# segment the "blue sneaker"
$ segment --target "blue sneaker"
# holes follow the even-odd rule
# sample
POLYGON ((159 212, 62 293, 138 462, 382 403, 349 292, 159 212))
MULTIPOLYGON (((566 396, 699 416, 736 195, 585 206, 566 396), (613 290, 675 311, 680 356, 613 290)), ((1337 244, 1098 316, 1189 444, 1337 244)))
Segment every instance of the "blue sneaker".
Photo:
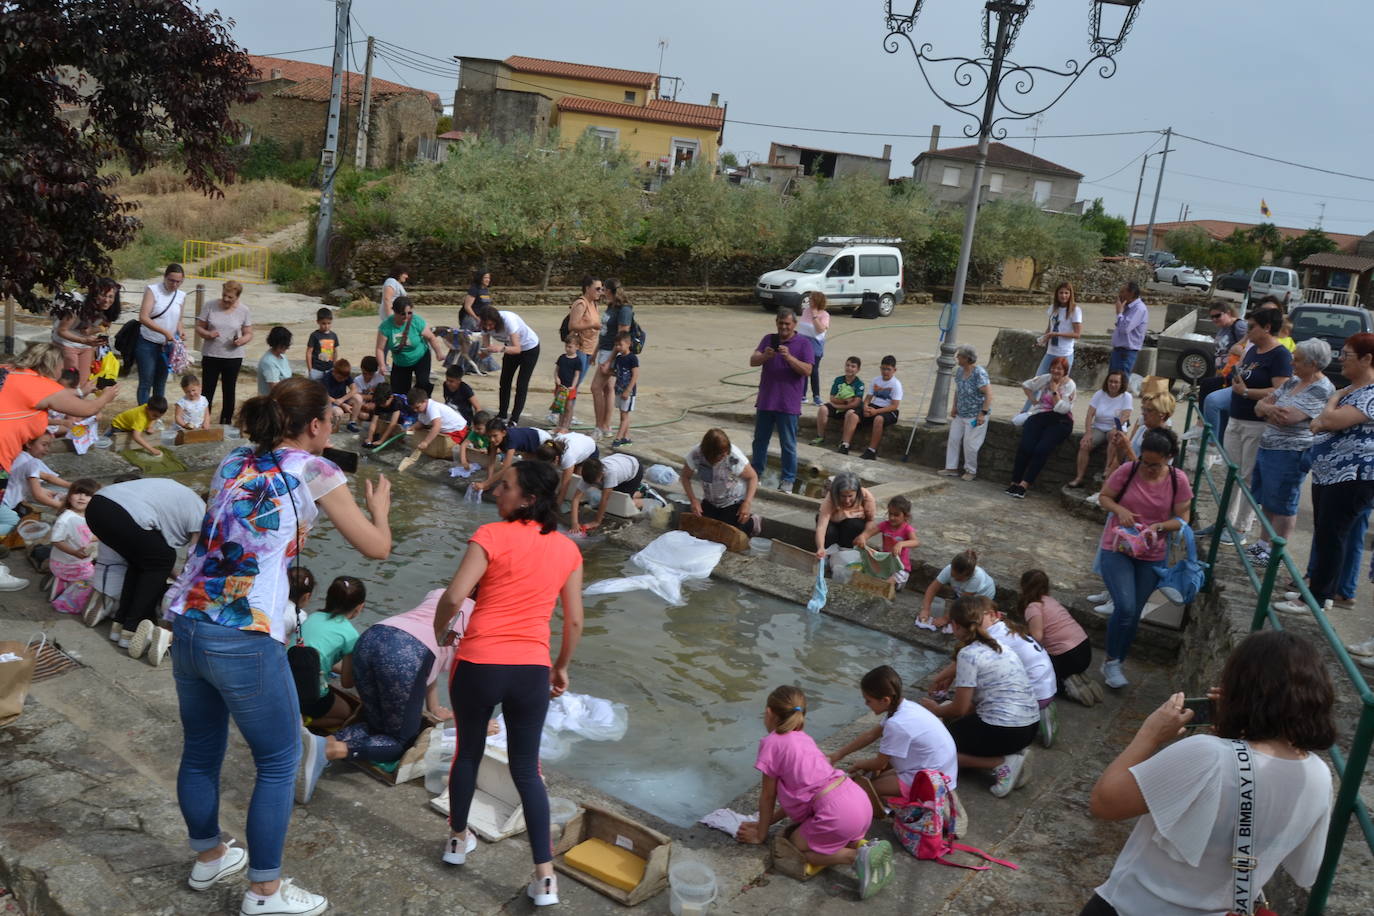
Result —
POLYGON ((301 726, 302 753, 296 779, 296 802, 303 804, 308 803, 313 795, 319 780, 328 763, 325 753, 327 738, 310 733, 305 727, 301 726))

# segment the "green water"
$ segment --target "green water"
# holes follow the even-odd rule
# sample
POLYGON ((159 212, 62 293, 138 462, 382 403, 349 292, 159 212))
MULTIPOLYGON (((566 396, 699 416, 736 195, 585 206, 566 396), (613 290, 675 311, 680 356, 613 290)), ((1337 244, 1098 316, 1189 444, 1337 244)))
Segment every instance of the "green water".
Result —
MULTIPOLYGON (((570 690, 626 704, 630 728, 621 742, 577 741, 569 756, 549 766, 670 822, 685 826, 759 783, 753 766, 766 694, 778 684, 797 683, 808 695, 808 731, 821 738, 864 714, 857 682, 869 668, 891 663, 910 682, 941 665, 944 658, 869 630, 733 584, 713 580, 688 586, 683 607, 667 607, 648 591, 588 598, 584 635, 570 671, 570 690)), ((393 475, 393 552, 385 562, 363 559, 325 522, 307 540, 303 560, 320 582, 315 609, 335 575, 358 575, 368 583, 368 603, 359 625, 414 607, 427 591, 446 584, 456 569, 467 537, 478 525, 499 519, 493 505, 465 503, 459 491, 403 475, 393 475)), ((630 553, 606 544, 587 545, 585 582, 620 576, 630 553)), ((554 619, 555 645, 562 623, 554 619)), ((364 465, 358 477, 376 473, 364 465)))

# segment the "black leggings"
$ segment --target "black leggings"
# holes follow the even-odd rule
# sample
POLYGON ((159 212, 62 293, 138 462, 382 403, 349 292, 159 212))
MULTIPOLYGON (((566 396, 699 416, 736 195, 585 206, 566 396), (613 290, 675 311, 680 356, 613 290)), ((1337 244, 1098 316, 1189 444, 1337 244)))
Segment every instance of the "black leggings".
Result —
POLYGON ((458 748, 450 773, 450 827, 456 831, 465 831, 479 767, 486 747, 486 731, 496 704, 500 704, 505 720, 510 775, 520 795, 534 863, 538 865, 552 861, 548 796, 539 773, 540 739, 550 697, 550 667, 538 665, 485 665, 462 661, 457 664, 450 687, 452 707, 456 718, 458 748))
POLYGON ((1062 692, 1065 681, 1068 677, 1085 672, 1090 665, 1092 652, 1090 639, 1086 638, 1073 648, 1059 655, 1050 655, 1057 682, 1057 689, 1062 692))
POLYGON ((1311 591, 1319 603, 1341 594, 1340 582, 1342 575, 1347 542, 1358 520, 1374 501, 1374 481, 1356 480, 1326 485, 1312 484, 1313 527, 1312 562, 1310 569, 1311 591))
POLYGON ((1090 900, 1080 912, 1079 916, 1118 916, 1117 910, 1095 893, 1090 900))
POLYGON ((727 506, 719 506, 703 499, 701 503, 703 516, 729 524, 752 536, 754 532, 751 519, 740 523, 738 516, 740 502, 736 502, 727 506))
POLYGON ((220 423, 225 425, 232 424, 236 403, 236 388, 238 375, 243 361, 242 358, 225 358, 202 356, 203 389, 209 405, 213 406, 217 386, 222 380, 223 386, 223 395, 220 413, 220 423))
POLYGON ((1029 484, 1033 484, 1054 450, 1073 432, 1073 422, 1070 415, 1047 411, 1029 417, 1023 427, 1014 462, 1012 483, 1017 484, 1024 480, 1029 484))
POLYGON ((166 581, 175 564, 176 551, 169 546, 159 531, 143 529, 125 509, 112 499, 96 494, 88 505, 86 520, 91 532, 103 543, 115 550, 128 564, 119 606, 114 619, 124 630, 135 630, 143 620, 156 620, 158 608, 167 588, 166 581))
POLYGON ((420 360, 410 366, 402 366, 394 357, 390 382, 393 393, 400 394, 408 398, 411 387, 419 387, 425 390, 427 395, 432 394, 432 385, 430 379, 431 353, 427 348, 420 360))
POLYGON ((529 385, 540 353, 540 348, 537 344, 534 348, 514 354, 503 354, 499 386, 499 416, 508 417, 510 425, 517 425, 525 404, 529 385), (514 378, 516 385, 513 413, 507 414, 511 396, 511 385, 514 378))
POLYGON ((837 522, 832 521, 827 526, 824 541, 824 546, 838 545, 841 549, 850 549, 853 545, 854 540, 861 534, 867 525, 867 521, 863 516, 854 518, 847 518, 837 522))

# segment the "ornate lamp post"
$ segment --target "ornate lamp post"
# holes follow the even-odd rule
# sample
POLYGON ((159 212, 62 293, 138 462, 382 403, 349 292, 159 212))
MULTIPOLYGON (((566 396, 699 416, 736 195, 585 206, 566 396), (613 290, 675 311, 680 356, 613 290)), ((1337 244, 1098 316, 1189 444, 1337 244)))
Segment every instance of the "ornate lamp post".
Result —
POLYGON ((1141 0, 1091 0, 1088 47, 1092 55, 1082 63, 1068 59, 1063 70, 1017 63, 1007 59, 1033 0, 987 0, 984 7, 982 57, 934 57, 932 43, 916 44, 911 36, 925 0, 914 0, 909 13, 894 10, 894 0, 885 0, 887 34, 883 47, 890 53, 897 53, 905 43, 914 54, 922 76, 933 94, 947 107, 973 120, 962 128, 966 137, 978 137, 978 148, 950 307, 949 324, 937 360, 938 369, 926 422, 933 425, 946 423, 955 358, 958 314, 965 292, 972 245, 990 139, 1003 139, 1007 133, 1001 122, 1030 119, 1052 107, 1082 75, 1096 65, 1099 77, 1109 79, 1117 72, 1115 60, 1134 22, 1141 0), (931 72, 950 69, 956 88, 968 91, 955 98, 937 89, 931 72), (1042 91, 1041 82, 1050 86, 1042 91))

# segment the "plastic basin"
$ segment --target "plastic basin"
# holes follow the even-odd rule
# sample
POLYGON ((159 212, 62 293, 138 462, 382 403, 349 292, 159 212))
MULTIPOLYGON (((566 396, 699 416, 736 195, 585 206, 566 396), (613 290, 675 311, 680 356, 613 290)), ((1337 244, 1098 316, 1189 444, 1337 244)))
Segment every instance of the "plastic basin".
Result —
POLYGON ((550 796, 549 801, 550 818, 552 825, 565 826, 579 810, 579 806, 574 802, 565 798, 550 796))
POLYGON ((685 859, 671 863, 669 870, 670 896, 670 911, 677 916, 686 913, 704 913, 708 905, 715 900, 717 892, 715 872, 708 865, 695 859, 685 859))
POLYGON ((754 556, 767 556, 771 553, 772 545, 772 540, 764 537, 754 537, 749 539, 749 546, 750 554, 754 556))
POLYGON ((17 526, 16 533, 26 542, 32 542, 41 540, 47 536, 51 529, 51 524, 39 521, 26 521, 17 526))

